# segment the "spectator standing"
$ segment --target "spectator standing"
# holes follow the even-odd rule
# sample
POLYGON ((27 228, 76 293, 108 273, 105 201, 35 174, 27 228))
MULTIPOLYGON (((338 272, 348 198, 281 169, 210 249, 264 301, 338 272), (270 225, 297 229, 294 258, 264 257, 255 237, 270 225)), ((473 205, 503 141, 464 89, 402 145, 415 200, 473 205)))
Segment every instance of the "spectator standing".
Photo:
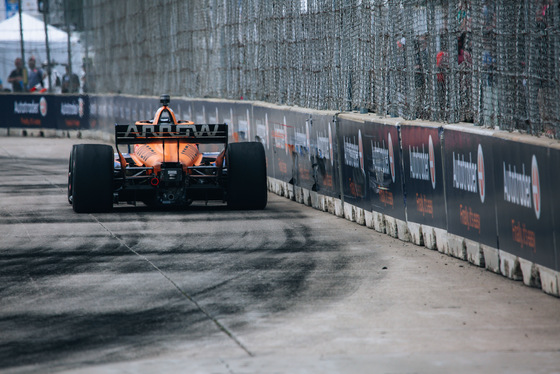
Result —
POLYGON ((15 59, 15 68, 10 74, 8 78, 8 83, 12 83, 12 92, 25 92, 27 87, 27 72, 23 65, 23 60, 19 57, 15 59))
POLYGON ((414 44, 415 53, 414 78, 416 91, 414 100, 415 102, 415 117, 425 119, 429 118, 429 112, 428 114, 429 107, 428 96, 426 95, 427 83, 427 72, 429 68, 428 45, 427 35, 420 35, 414 44))
POLYGON ((41 69, 36 67, 36 61, 34 56, 31 56, 28 61, 29 70, 28 75, 28 80, 27 91, 33 92, 37 90, 39 85, 44 89, 44 84, 43 80, 46 76, 45 72, 41 69))
POLYGON ((62 93, 75 93, 79 92, 80 84, 80 80, 77 74, 73 73, 70 73, 70 69, 68 65, 66 65, 66 72, 63 77, 62 80, 62 93))
POLYGON ((536 0, 535 2, 537 7, 535 19, 537 29, 533 36, 533 45, 537 52, 532 56, 539 71, 538 78, 533 83, 537 91, 537 104, 540 126, 536 129, 536 133, 542 131, 547 137, 556 138, 555 119, 554 111, 557 106, 556 95, 557 89, 557 80, 554 74, 557 57, 557 53, 553 47, 554 33, 554 23, 553 12, 555 11, 551 0, 536 0))
POLYGON ((82 89, 83 93, 88 93, 95 92, 95 83, 93 80, 92 70, 91 67, 91 63, 85 63, 83 66, 83 73, 82 78, 81 78, 83 83, 82 85, 82 89))
POLYGON ((51 78, 45 80, 45 84, 49 84, 48 91, 54 93, 61 94, 61 79, 62 75, 54 68, 54 63, 49 64, 46 60, 42 65, 43 70, 45 70, 48 76, 50 73, 51 78))

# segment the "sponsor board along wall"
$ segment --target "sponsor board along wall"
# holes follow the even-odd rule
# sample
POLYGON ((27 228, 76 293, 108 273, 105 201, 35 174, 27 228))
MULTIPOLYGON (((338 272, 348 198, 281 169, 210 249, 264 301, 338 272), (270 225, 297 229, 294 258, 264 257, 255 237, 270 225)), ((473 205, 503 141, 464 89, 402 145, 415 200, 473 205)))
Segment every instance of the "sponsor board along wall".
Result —
POLYGON ((80 95, 51 95, 47 94, 43 95, 39 94, 0 94, 0 112, 3 114, 0 117, 0 128, 7 128, 14 127, 32 129, 40 129, 47 128, 64 130, 77 129, 88 129, 90 124, 89 101, 89 97, 80 95))

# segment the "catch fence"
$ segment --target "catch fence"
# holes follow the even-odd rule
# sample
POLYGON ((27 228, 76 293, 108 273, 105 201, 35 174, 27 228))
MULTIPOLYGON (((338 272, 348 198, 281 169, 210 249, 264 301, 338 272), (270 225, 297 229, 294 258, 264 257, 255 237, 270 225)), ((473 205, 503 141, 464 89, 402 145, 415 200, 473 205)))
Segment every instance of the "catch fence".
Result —
POLYGON ((328 110, 374 112, 380 115, 454 123, 464 121, 479 125, 559 138, 560 8, 557 0, 240 0, 160 0, 83 0, 85 33, 89 55, 94 63, 87 67, 89 91, 154 95, 165 92, 177 96, 259 100, 273 103, 328 110))

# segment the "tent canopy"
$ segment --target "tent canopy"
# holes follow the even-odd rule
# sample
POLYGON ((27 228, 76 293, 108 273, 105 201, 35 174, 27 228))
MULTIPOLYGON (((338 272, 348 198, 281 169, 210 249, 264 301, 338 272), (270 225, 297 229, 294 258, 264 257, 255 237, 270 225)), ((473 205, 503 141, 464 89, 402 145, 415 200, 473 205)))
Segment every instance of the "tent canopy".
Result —
MULTIPOLYGON (((44 22, 24 12, 22 12, 22 21, 24 42, 45 42, 44 22)), ((20 26, 19 15, 17 14, 14 16, 1 22, 0 23, 0 41, 20 41, 20 26)), ((47 27, 48 32, 49 42, 67 42, 67 33, 49 24, 47 27)), ((79 40, 73 36, 71 41, 76 42, 79 40)))
MULTIPOLYGON (((4 88, 11 88, 11 86, 7 81, 10 72, 15 68, 14 62, 17 57, 21 57, 21 48, 20 43, 21 39, 19 14, 14 16, 1 22, 0 23, 0 77, 4 88)), ((35 56, 38 67, 47 61, 46 51, 44 22, 24 12, 22 12, 22 23, 26 64, 29 57, 35 56)), ((68 64, 68 38, 66 32, 50 25, 47 26, 48 33, 51 62, 58 64, 68 64)), ((72 35, 71 39, 72 65, 73 71, 79 74, 81 69, 82 63, 83 49, 76 35, 72 35)), ((60 66, 54 68, 61 74, 64 74, 64 67, 60 66)))

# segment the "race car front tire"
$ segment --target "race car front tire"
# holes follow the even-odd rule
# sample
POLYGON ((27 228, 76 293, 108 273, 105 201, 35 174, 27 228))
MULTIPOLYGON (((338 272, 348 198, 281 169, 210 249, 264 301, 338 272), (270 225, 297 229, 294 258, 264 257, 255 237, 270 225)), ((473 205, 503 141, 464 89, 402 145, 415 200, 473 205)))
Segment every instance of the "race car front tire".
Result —
POLYGON ((252 210, 265 209, 267 202, 267 189, 266 158, 263 145, 259 142, 242 142, 228 144, 226 157, 227 167, 227 178, 228 182, 227 193, 227 203, 229 208, 244 210, 252 210))
POLYGON ((114 156, 113 149, 110 145, 90 144, 80 144, 73 146, 71 157, 70 187, 73 210, 78 213, 108 212, 112 209, 113 199, 113 178, 114 156))

